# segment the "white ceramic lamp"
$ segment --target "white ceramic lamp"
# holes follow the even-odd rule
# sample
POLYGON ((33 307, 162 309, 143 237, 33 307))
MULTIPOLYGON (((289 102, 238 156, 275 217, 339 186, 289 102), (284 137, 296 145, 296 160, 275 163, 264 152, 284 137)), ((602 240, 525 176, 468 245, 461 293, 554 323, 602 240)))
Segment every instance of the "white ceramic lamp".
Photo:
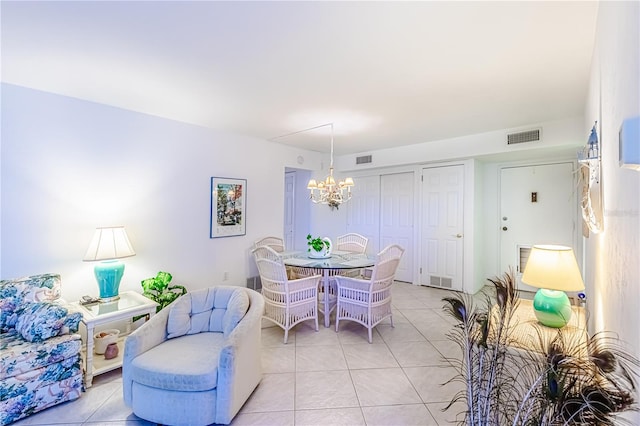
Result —
POLYGON ((571 318, 572 311, 570 302, 565 291, 579 291, 584 289, 584 284, 572 248, 558 245, 535 245, 531 251, 522 277, 522 281, 539 289, 534 298, 533 303, 534 310, 537 320, 544 325, 555 328, 560 328, 565 326, 571 318))

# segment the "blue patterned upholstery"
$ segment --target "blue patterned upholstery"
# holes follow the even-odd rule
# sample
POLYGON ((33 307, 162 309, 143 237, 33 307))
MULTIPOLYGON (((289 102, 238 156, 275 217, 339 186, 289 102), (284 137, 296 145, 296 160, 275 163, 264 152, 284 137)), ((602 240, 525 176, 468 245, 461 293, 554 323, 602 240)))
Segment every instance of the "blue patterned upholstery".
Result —
POLYGON ((69 334, 78 330, 80 314, 68 314, 65 308, 52 302, 60 297, 60 275, 46 274, 12 280, 0 280, 0 425, 6 425, 14 421, 57 404, 78 398, 82 391, 82 372, 80 364, 81 339, 79 334, 69 334))

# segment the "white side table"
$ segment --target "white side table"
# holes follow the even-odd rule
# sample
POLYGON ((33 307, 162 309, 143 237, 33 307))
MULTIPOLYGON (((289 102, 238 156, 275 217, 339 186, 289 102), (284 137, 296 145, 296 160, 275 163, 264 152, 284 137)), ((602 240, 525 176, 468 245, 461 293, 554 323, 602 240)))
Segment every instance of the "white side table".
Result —
POLYGON ((146 315, 148 319, 156 313, 157 303, 138 293, 131 291, 126 291, 119 294, 120 299, 112 302, 82 305, 78 302, 70 302, 71 309, 81 313, 83 317, 81 321, 86 330, 86 337, 83 350, 85 374, 85 388, 92 387, 93 376, 107 372, 122 366, 124 346, 124 339, 131 331, 132 317, 146 315), (118 356, 109 360, 104 359, 104 355, 94 355, 94 336, 96 326, 115 322, 126 322, 126 331, 118 338, 118 356))
MULTIPOLYGON (((509 336, 508 346, 516 350, 525 350, 531 352, 537 352, 541 341, 546 342, 551 342, 557 335, 559 329, 545 326, 539 323, 535 316, 532 301, 527 299, 520 299, 518 305, 513 314, 509 336)), ((587 338, 588 340, 586 316, 585 309, 581 307, 572 306, 572 316, 568 324, 562 328, 562 334, 572 342, 576 343, 576 347, 586 348, 587 338)), ((499 309, 495 305, 494 310, 499 309)), ((498 315, 495 311, 493 314, 498 315)))

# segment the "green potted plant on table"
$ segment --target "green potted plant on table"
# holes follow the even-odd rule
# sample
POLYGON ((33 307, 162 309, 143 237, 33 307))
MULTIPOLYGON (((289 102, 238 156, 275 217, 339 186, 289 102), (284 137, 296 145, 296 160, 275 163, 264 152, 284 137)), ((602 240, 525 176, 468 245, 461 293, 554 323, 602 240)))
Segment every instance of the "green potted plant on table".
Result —
POLYGON ((158 303, 157 312, 164 308, 179 297, 187 293, 186 287, 179 285, 169 285, 172 279, 172 275, 167 272, 160 271, 155 277, 144 279, 141 283, 143 290, 143 295, 158 303))
POLYGON ((310 233, 309 235, 308 233, 307 238, 309 257, 314 258, 325 258, 330 257, 332 249, 332 244, 331 240, 327 237, 320 238, 320 237, 313 238, 310 233))

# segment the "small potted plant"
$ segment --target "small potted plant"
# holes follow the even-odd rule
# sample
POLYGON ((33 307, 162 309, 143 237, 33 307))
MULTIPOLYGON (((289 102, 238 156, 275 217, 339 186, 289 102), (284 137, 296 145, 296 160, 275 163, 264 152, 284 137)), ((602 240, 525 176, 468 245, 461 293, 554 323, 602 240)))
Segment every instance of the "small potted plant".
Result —
POLYGON ((169 285, 172 279, 172 275, 167 272, 160 271, 155 277, 144 279, 141 283, 143 290, 143 295, 158 303, 157 312, 164 308, 179 297, 187 293, 186 287, 179 285, 169 285))
POLYGON ((332 249, 332 245, 331 240, 327 237, 322 238, 318 237, 314 238, 308 233, 307 238, 309 257, 314 258, 325 258, 330 257, 332 249))

